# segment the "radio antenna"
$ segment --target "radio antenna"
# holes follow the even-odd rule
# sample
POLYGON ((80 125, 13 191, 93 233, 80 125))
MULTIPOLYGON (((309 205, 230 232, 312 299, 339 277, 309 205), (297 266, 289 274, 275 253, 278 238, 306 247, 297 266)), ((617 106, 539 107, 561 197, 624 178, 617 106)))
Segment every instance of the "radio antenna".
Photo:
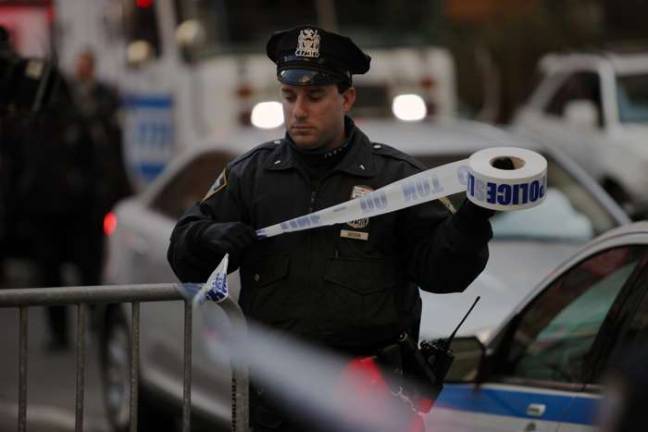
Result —
POLYGON ((460 322, 449 337, 446 342, 446 348, 450 347, 451 343, 460 327, 461 327, 476 305, 480 299, 480 296, 477 296, 475 300, 469 309, 460 322))

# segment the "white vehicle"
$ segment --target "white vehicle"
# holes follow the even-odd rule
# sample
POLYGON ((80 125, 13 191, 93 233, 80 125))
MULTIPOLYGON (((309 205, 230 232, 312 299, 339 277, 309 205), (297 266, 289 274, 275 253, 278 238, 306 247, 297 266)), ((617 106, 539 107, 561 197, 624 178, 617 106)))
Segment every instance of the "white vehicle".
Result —
MULTIPOLYGON (((547 273, 590 238, 629 221, 623 212, 590 177, 571 161, 548 148, 537 146, 512 134, 484 124, 465 122, 442 126, 414 123, 365 121, 358 124, 374 141, 390 144, 414 156, 430 167, 459 160, 480 149, 491 146, 529 146, 543 153, 548 160, 549 180, 547 198, 542 205, 530 210, 499 214, 493 218, 494 238, 490 245, 491 256, 486 269, 465 292, 450 294, 422 293, 423 308, 421 338, 446 337, 478 294, 482 299, 461 330, 461 335, 477 333, 486 340, 492 331, 547 273)), ((107 221, 109 253, 104 282, 116 284, 170 282, 177 281, 167 262, 166 253, 174 223, 189 206, 200 199, 233 154, 227 149, 248 148, 262 141, 257 133, 230 144, 193 149, 177 159, 145 191, 120 203, 107 221)), ((181 305, 167 302, 141 304, 141 375, 143 387, 177 402, 182 398, 182 338, 183 318, 181 305)), ((121 307, 109 307, 102 320, 105 324, 101 347, 108 417, 117 430, 126 430, 128 418, 127 360, 128 344, 128 313, 121 307)), ((195 327, 193 346, 194 381, 192 389, 192 401, 197 412, 225 425, 229 418, 229 371, 212 367, 200 329, 195 327)), ((450 197, 456 203, 461 203, 464 193, 450 197)), ((146 411, 140 411, 140 420, 149 421, 146 411)), ((142 403, 147 402, 152 393, 145 391, 142 403)))
POLYGON ((527 104, 519 111, 514 122, 515 129, 541 141, 550 143, 565 151, 599 181, 612 196, 632 213, 639 213, 647 208, 648 200, 645 192, 648 185, 648 76, 648 53, 638 54, 609 54, 596 54, 551 55, 544 58, 540 64, 543 78, 527 104))
POLYGON ((100 76, 118 86, 124 98, 124 119, 126 154, 138 184, 147 183, 157 175, 172 156, 189 146, 227 139, 244 127, 278 128, 283 121, 276 78, 275 66, 265 55, 265 44, 271 32, 308 22, 349 35, 373 57, 370 74, 355 79, 360 95, 354 110, 354 117, 396 117, 411 121, 451 117, 455 114, 454 65, 447 50, 432 46, 419 36, 429 30, 431 7, 426 3, 417 4, 376 1, 370 12, 352 3, 324 0, 297 2, 271 2, 260 0, 213 1, 209 0, 55 0, 58 35, 56 39, 58 52, 63 70, 72 71, 76 54, 89 47, 96 51, 100 76))

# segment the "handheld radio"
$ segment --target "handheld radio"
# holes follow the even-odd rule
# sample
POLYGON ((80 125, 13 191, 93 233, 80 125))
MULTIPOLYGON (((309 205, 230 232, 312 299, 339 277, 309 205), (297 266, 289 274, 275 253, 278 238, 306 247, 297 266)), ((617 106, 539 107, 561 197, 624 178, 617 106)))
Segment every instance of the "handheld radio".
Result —
POLYGON ((415 343, 407 333, 403 333, 400 338, 399 342, 406 352, 410 353, 410 371, 416 380, 420 385, 418 389, 419 397, 427 401, 430 407, 426 407, 425 411, 429 411, 443 388, 443 383, 448 372, 454 360, 454 355, 450 348, 452 342, 457 332, 470 314, 480 299, 478 296, 460 322, 448 338, 429 341, 425 340, 420 343, 420 347, 417 347, 415 343))

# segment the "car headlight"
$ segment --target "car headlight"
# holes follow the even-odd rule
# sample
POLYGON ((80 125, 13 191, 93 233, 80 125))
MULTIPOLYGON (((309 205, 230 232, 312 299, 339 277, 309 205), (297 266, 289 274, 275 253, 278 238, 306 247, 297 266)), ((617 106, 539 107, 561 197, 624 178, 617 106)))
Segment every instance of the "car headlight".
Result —
POLYGON ((284 121, 282 104, 275 101, 259 102, 253 107, 250 120, 253 126, 263 129, 270 129, 278 127, 282 125, 284 121))
POLYGON ((427 108, 425 102, 421 96, 414 94, 402 94, 395 97, 392 102, 392 112, 397 119, 404 121, 419 121, 425 118, 427 114, 427 108))

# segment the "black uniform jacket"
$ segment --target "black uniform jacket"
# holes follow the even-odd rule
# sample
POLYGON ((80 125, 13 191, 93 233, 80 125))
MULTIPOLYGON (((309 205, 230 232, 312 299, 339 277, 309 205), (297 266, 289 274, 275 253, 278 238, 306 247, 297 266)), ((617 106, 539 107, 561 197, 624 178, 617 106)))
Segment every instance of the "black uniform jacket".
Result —
MULTIPOLYGON (((444 293, 463 291, 483 269, 488 258, 487 243, 493 233, 486 219, 469 233, 461 231, 443 204, 436 201, 372 218, 258 240, 230 265, 230 272, 240 265, 241 282, 240 305, 249 318, 329 346, 359 351, 391 342, 405 329, 417 335, 421 311, 418 287, 429 292, 444 293)), ((217 182, 217 192, 190 208, 177 223, 172 235, 168 256, 170 264, 183 282, 204 282, 222 257, 211 255, 199 247, 197 239, 206 224, 239 221, 259 229, 346 201, 368 190, 374 190, 425 169, 417 160, 387 145, 373 143, 357 128, 353 127, 350 137, 351 145, 341 161, 316 186, 312 185, 295 151, 285 139, 263 144, 230 163, 217 182)))

